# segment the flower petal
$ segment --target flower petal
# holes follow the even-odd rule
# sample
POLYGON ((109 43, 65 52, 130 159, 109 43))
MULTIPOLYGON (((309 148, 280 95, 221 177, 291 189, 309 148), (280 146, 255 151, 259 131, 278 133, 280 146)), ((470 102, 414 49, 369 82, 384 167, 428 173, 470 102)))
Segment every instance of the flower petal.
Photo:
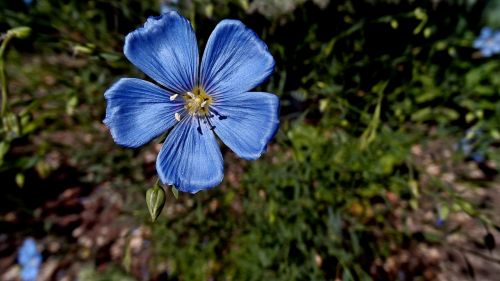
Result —
POLYGON ((220 184, 223 178, 223 161, 219 146, 212 131, 204 123, 193 117, 186 117, 177 125, 176 125, 167 138, 158 156, 156 164, 157 172, 161 180, 165 184, 171 184, 177 187, 180 191, 194 193, 202 190, 211 188, 220 184))
POLYGON ((210 95, 215 96, 229 94, 240 94, 249 91, 264 81, 273 71, 275 62, 266 45, 253 31, 237 20, 223 20, 216 26, 209 39, 203 55, 200 73, 200 80, 201 84, 210 95))
POLYGON ((486 40, 481 38, 480 38, 473 40, 473 47, 477 49, 481 48, 486 44, 486 40))
POLYGON ((169 101, 170 94, 163 89, 149 82, 140 79, 128 78, 122 78, 105 92, 105 97, 107 101, 106 116, 103 122, 109 127, 113 138, 116 143, 123 146, 135 148, 143 145, 166 131, 175 124, 175 113, 182 110, 184 104, 180 101, 169 101))
POLYGON ((492 36, 493 32, 494 32, 492 28, 488 27, 483 27, 480 32, 480 37, 484 39, 486 39, 492 36))
POLYGON ((172 11, 164 14, 158 17, 150 17, 144 25, 144 27, 138 29, 128 34, 125 40, 124 52, 127 58, 136 66, 153 79, 167 88, 177 93, 184 93, 193 89, 196 84, 199 60, 198 46, 194 32, 188 20, 180 15, 176 12, 172 11))
POLYGON ((247 92, 240 95, 235 95, 230 102, 226 101, 222 103, 214 103, 213 107, 217 114, 212 118, 216 133, 224 143, 242 158, 249 160, 257 159, 265 151, 267 144, 275 134, 279 126, 279 100, 277 96, 273 94, 261 92, 247 92))
POLYGON ((494 53, 492 48, 488 47, 485 47, 480 50, 481 54, 485 57, 491 57, 493 54, 494 53))

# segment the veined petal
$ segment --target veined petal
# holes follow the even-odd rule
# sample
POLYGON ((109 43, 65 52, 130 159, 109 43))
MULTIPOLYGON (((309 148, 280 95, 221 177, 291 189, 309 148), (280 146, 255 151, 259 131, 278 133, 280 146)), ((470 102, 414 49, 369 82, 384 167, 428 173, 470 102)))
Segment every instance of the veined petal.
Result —
POLYGON ((211 34, 204 52, 200 72, 200 81, 206 92, 216 97, 222 95, 240 94, 249 91, 264 81, 273 72, 275 63, 273 57, 268 51, 266 44, 251 30, 238 20, 224 20, 219 23, 211 34))
POLYGON ((128 34, 125 40, 124 52, 127 58, 136 66, 150 77, 167 88, 177 93, 184 93, 193 89, 196 84, 199 60, 198 48, 195 34, 188 20, 180 15, 176 12, 172 11, 164 14, 158 17, 149 17, 144 26, 128 34))
POLYGON ((275 134, 279 126, 279 100, 277 96, 273 94, 261 92, 247 92, 240 95, 233 96, 230 102, 225 100, 223 103, 214 103, 213 107, 217 114, 212 118, 216 133, 224 143, 242 158, 249 160, 257 159, 265 151, 267 144, 275 134))
POLYGON ((187 116, 177 125, 176 125, 167 138, 158 156, 156 164, 157 172, 161 180, 165 184, 171 184, 177 187, 180 191, 194 193, 202 190, 211 188, 220 184, 223 178, 223 161, 219 146, 212 131, 201 120, 200 122, 194 117, 187 116))
POLYGON ((143 145, 168 130, 175 122, 174 114, 178 111, 182 110, 183 106, 182 102, 178 101, 169 101, 170 94, 165 90, 149 82, 140 79, 128 78, 121 79, 105 92, 105 97, 107 101, 106 116, 103 122, 110 128, 111 134, 116 143, 123 146, 135 148, 143 145))

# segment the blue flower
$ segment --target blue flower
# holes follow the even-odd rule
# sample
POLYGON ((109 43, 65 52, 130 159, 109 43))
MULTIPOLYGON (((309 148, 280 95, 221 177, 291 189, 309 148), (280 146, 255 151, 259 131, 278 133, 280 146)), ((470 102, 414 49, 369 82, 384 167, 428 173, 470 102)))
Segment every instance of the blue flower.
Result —
POLYGON ((252 160, 260 157, 279 126, 279 100, 275 94, 249 91, 265 81, 273 71, 275 63, 264 42, 260 40, 254 32, 237 20, 223 20, 216 27, 210 36, 200 63, 199 53, 195 34, 189 21, 176 12, 172 11, 159 16, 149 18, 143 26, 127 35, 123 52, 132 63, 163 87, 140 79, 122 78, 106 91, 107 108, 104 122, 110 129, 112 137, 117 144, 127 147, 135 148, 143 145, 172 128, 161 149, 156 162, 156 168, 162 183, 175 185, 181 191, 193 193, 219 185, 223 177, 223 159, 215 134, 219 137, 221 141, 242 158, 252 160))
POLYGON ((485 144, 483 131, 480 129, 469 128, 467 131, 465 136, 460 139, 456 147, 458 151, 460 151, 465 156, 469 159, 479 164, 486 161, 486 157, 485 152, 482 148, 485 144))
POLYGON ((479 49, 481 53, 484 57, 489 57, 495 54, 500 53, 500 32, 494 31, 488 27, 484 27, 481 31, 479 36, 473 43, 474 48, 479 49))
POLYGON ((21 280, 26 281, 36 281, 42 261, 42 257, 37 248, 36 243, 32 238, 27 238, 23 243, 19 251, 18 256, 18 262, 21 266, 21 280))

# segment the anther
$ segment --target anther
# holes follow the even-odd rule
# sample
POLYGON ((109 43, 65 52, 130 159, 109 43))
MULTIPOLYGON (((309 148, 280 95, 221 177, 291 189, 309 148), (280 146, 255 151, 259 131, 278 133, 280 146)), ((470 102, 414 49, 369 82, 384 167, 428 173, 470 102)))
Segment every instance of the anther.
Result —
POLYGON ((202 102, 200 106, 202 108, 204 108, 207 102, 207 100, 206 100, 202 102))
POLYGON ((170 96, 170 101, 171 101, 175 100, 178 96, 178 94, 175 94, 170 96))
POLYGON ((191 92, 188 91, 187 94, 189 96, 193 99, 195 98, 195 95, 191 92))
POLYGON ((177 111, 174 115, 176 120, 179 121, 181 120, 181 117, 179 113, 177 111))

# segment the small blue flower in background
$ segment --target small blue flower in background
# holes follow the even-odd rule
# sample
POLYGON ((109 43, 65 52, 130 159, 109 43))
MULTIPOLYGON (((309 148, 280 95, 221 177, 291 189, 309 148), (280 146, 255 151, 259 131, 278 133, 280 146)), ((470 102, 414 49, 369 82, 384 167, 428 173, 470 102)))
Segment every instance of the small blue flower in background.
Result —
POLYGON ((458 142, 457 146, 457 150, 461 152, 469 159, 477 163, 482 163, 486 161, 486 156, 484 150, 480 149, 481 145, 481 137, 484 135, 481 129, 470 128, 466 131, 466 135, 458 142))
POLYGON ((106 91, 107 108, 104 122, 110 129, 112 137, 117 144, 133 148, 140 147, 172 128, 157 158, 156 167, 159 177, 164 184, 172 184, 182 191, 193 193, 219 185, 223 178, 223 159, 215 134, 240 157, 249 160, 258 159, 266 149, 267 144, 277 131, 279 124, 279 100, 275 94, 249 91, 266 80, 274 70, 275 63, 265 43, 251 30, 238 20, 223 20, 215 28, 210 36, 200 62, 196 37, 189 21, 176 12, 171 11, 158 17, 150 17, 142 27, 128 34, 125 40, 124 53, 132 63, 163 87, 136 78, 122 78, 106 91))
POLYGON ((36 242, 31 238, 27 238, 23 243, 18 253, 18 262, 21 267, 21 272, 20 276, 22 281, 36 281, 40 268, 42 261, 42 257, 37 248, 36 242))
POLYGON ((500 32, 492 29, 488 27, 484 27, 481 31, 479 36, 473 43, 474 48, 479 49, 481 53, 484 57, 489 57, 495 54, 500 53, 500 32))
POLYGON ((24 0, 22 1, 26 4, 24 5, 30 6, 32 4, 33 0, 24 0))
POLYGON ((436 220, 436 226, 440 227, 444 225, 444 220, 440 217, 439 216, 436 220))

